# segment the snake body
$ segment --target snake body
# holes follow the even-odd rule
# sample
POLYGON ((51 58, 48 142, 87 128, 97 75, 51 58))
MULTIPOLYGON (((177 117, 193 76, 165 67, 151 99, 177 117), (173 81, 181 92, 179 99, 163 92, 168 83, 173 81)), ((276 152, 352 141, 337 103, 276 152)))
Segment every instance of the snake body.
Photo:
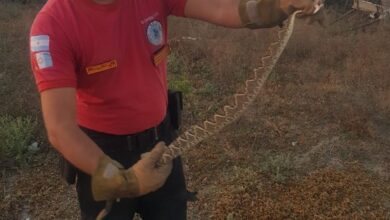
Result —
POLYGON ((162 165, 182 154, 184 150, 194 147, 206 139, 222 130, 228 125, 240 118, 240 117, 254 101, 260 92, 287 45, 293 32, 296 16, 300 11, 296 11, 290 18, 284 28, 281 28, 278 32, 276 40, 271 43, 267 49, 266 55, 261 58, 260 66, 254 69, 254 77, 245 81, 245 89, 243 93, 237 93, 233 95, 234 100, 234 104, 230 105, 225 105, 221 110, 222 114, 215 114, 209 119, 198 125, 194 125, 184 132, 174 141, 168 146, 168 150, 164 154, 158 164, 162 165))

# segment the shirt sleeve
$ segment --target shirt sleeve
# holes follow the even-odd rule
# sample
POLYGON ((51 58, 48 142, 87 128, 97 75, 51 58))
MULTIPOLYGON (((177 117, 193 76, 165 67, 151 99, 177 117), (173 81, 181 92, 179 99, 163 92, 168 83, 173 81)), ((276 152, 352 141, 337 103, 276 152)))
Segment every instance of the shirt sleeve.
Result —
POLYGON ((185 8, 187 1, 188 0, 165 0, 166 3, 168 8, 168 15, 173 15, 181 17, 184 17, 185 15, 185 8))
POLYGON ((41 13, 37 15, 31 28, 30 37, 30 60, 32 69, 39 92, 50 89, 65 87, 75 87, 77 86, 75 61, 70 42, 61 26, 49 14, 41 13))

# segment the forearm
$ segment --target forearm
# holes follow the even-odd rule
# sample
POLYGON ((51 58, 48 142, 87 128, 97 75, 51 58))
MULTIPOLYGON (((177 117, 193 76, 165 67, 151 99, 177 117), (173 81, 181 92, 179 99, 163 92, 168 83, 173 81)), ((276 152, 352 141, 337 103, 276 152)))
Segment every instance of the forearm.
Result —
POLYGON ((48 129, 48 133, 49 139, 54 148, 60 152, 68 161, 81 170, 91 175, 95 171, 100 158, 105 154, 100 149, 77 125, 58 125, 54 128, 48 129))
POLYGON ((218 25, 231 28, 239 28, 243 27, 238 10, 239 6, 240 0, 188 0, 186 7, 186 17, 192 18, 209 22, 218 25))
POLYGON ((73 88, 59 88, 43 91, 41 94, 42 109, 45 125, 50 142, 65 158, 75 166, 86 173, 91 174, 95 171, 99 160, 103 156, 103 152, 99 148, 78 126, 76 120, 76 90, 73 88))
POLYGON ((245 27, 253 29, 262 28, 269 28, 281 25, 284 20, 287 19, 290 14, 297 10, 301 10, 304 15, 312 15, 315 11, 316 7, 314 6, 321 4, 322 0, 243 0, 187 0, 185 11, 187 17, 206 21, 214 24, 232 28, 238 28, 245 27))

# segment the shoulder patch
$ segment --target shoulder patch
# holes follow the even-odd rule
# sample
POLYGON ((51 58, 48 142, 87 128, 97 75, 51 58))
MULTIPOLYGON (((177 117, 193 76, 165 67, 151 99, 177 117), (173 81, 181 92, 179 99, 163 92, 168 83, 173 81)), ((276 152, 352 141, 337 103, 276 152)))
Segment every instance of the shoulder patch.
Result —
POLYGON ((45 69, 51 67, 53 67, 53 63, 52 58, 50 52, 40 52, 35 54, 36 63, 37 63, 39 69, 45 69))
POLYGON ((32 52, 49 51, 49 49, 50 39, 48 35, 38 35, 36 36, 31 36, 30 41, 30 47, 32 52))

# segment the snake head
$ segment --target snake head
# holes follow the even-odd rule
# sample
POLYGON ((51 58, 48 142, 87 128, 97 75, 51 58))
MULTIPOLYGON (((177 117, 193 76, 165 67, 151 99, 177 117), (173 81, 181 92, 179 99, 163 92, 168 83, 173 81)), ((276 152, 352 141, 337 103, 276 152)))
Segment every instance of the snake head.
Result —
POLYGON ((316 14, 324 7, 324 1, 326 0, 316 0, 314 1, 315 5, 314 3, 315 10, 313 14, 315 15, 316 14))
POLYGON ((326 20, 326 15, 323 9, 322 11, 323 6, 324 8, 324 0, 314 0, 314 10, 312 14, 305 14, 299 11, 295 12, 297 13, 297 17, 306 20, 306 23, 310 25, 315 24, 313 23, 318 23, 321 27, 325 27, 326 20))

